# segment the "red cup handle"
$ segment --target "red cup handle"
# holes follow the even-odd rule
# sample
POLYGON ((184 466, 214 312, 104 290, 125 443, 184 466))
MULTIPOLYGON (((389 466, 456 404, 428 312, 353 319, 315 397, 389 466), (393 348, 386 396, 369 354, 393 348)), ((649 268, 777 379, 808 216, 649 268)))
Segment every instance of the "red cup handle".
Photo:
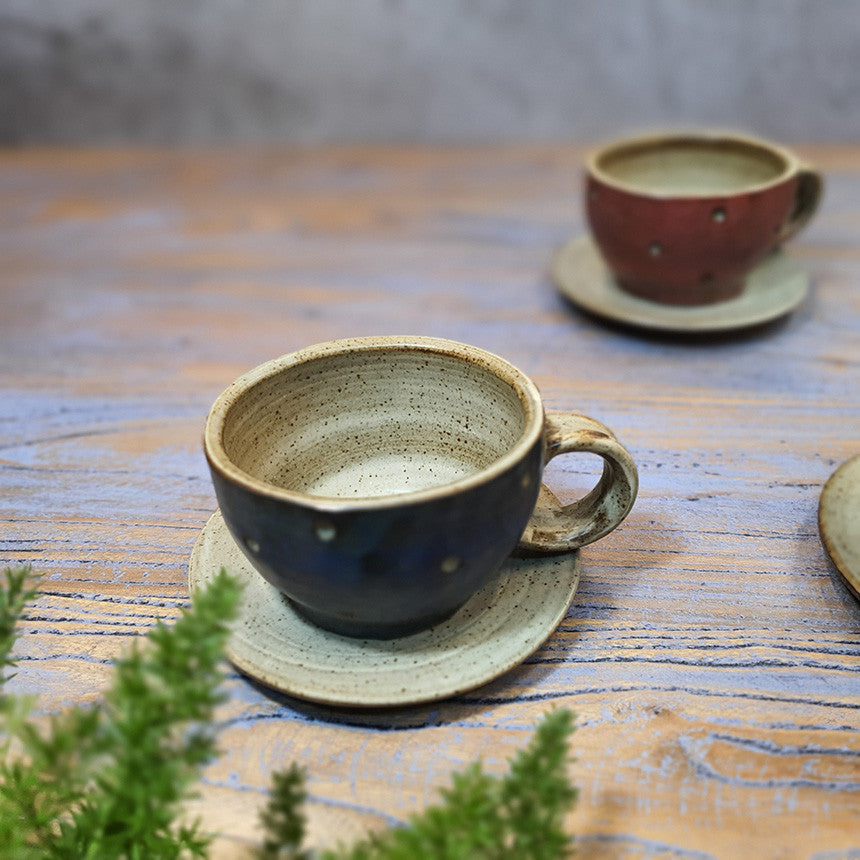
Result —
POLYGON ((820 202, 823 191, 823 178, 819 172, 811 168, 801 167, 798 172, 794 208, 779 234, 778 244, 781 244, 795 236, 800 230, 804 228, 816 211, 820 202))

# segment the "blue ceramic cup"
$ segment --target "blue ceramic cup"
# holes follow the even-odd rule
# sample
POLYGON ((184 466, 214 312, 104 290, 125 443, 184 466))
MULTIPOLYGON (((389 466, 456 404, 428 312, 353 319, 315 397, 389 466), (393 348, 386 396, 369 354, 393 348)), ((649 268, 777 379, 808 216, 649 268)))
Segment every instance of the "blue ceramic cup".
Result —
POLYGON ((315 624, 339 634, 367 638, 388 638, 417 632, 449 617, 491 578, 514 549, 551 553, 573 550, 610 532, 626 517, 637 492, 637 471, 631 456, 604 425, 573 412, 545 415, 538 389, 524 374, 496 355, 468 345, 425 337, 372 337, 336 341, 313 346, 263 364, 236 380, 216 400, 206 422, 204 446, 220 508, 231 534, 255 568, 315 624), (601 455, 605 469, 596 487, 580 501, 562 507, 550 493, 539 493, 544 465, 557 454, 583 451, 601 455))

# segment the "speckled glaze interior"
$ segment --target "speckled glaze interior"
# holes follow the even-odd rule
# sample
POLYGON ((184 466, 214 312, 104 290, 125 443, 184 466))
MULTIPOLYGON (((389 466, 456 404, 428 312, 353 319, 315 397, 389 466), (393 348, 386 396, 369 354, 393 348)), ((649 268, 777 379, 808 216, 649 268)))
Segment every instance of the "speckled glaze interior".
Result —
POLYGON ((694 137, 669 137, 639 140, 605 150, 596 157, 593 166, 602 179, 632 190, 663 196, 691 196, 732 194, 786 178, 792 167, 790 159, 778 150, 743 139, 694 137))
POLYGON ((426 348, 409 348, 381 343, 369 348, 330 352, 271 369, 237 394, 222 416, 221 437, 223 451, 232 466, 259 482, 291 493, 330 498, 380 497, 416 492, 452 484, 487 470, 515 448, 525 433, 527 417, 535 409, 519 388, 479 361, 464 360, 462 355, 426 348))

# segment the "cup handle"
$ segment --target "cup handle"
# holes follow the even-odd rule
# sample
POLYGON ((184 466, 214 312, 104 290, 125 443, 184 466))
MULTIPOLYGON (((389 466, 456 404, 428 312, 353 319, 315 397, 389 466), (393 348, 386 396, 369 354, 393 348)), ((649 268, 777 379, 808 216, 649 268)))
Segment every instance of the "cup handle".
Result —
POLYGON ((638 472, 632 457, 606 426, 583 415, 557 411, 546 416, 545 429, 546 462, 563 453, 586 452, 600 455, 604 461, 603 473, 596 486, 586 496, 568 505, 561 505, 552 493, 542 487, 536 506, 517 547, 521 551, 544 553, 558 552, 575 549, 601 538, 619 525, 632 507, 638 488, 638 472))
POLYGON ((823 178, 819 171, 806 167, 801 167, 798 171, 794 207, 788 219, 780 231, 777 244, 782 244, 796 235, 809 221, 818 208, 823 192, 823 178))

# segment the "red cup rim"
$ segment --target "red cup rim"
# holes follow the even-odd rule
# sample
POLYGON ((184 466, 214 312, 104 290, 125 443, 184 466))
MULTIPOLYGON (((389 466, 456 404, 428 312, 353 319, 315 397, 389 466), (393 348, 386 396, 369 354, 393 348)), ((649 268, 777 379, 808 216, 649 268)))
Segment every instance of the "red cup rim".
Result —
POLYGON ((669 131, 616 139, 600 146, 589 154, 585 168, 592 178, 607 186, 644 198, 661 199, 692 199, 725 198, 762 191, 781 184, 794 175, 799 168, 799 161, 792 153, 783 147, 766 140, 743 134, 718 131, 669 131), (662 191, 618 178, 604 167, 606 160, 627 151, 656 149, 663 146, 687 146, 728 147, 747 150, 756 150, 782 165, 780 171, 772 178, 761 182, 745 185, 734 190, 700 193, 694 192, 662 191))

